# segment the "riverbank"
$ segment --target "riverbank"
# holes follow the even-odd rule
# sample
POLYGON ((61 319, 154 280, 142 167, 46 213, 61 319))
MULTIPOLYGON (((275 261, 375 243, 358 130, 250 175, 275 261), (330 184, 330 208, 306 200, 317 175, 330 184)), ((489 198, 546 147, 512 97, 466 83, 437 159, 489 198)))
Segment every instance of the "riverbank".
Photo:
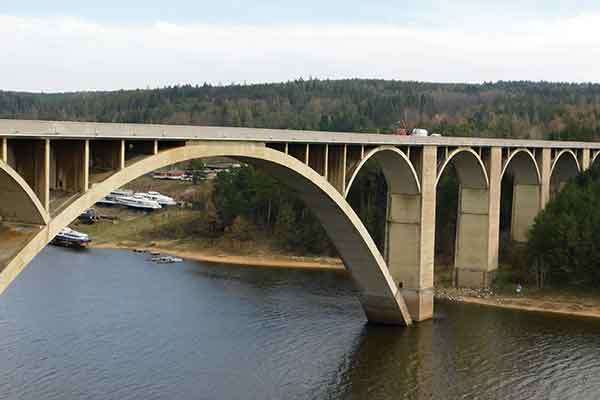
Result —
POLYGON ((155 251, 187 259, 198 261, 225 265, 270 268, 307 269, 332 270, 341 272, 345 271, 344 266, 340 259, 329 257, 302 257, 287 255, 271 254, 263 253, 254 255, 240 254, 230 254, 217 251, 217 252, 206 249, 190 248, 176 242, 164 241, 153 242, 148 246, 140 246, 135 243, 117 242, 106 242, 93 244, 92 247, 100 248, 136 250, 155 251))
POLYGON ((524 288, 521 294, 498 293, 491 289, 440 288, 435 289, 435 299, 447 301, 481 305, 499 308, 567 316, 590 318, 600 318, 600 293, 579 291, 576 293, 566 290, 551 289, 543 290, 524 288))

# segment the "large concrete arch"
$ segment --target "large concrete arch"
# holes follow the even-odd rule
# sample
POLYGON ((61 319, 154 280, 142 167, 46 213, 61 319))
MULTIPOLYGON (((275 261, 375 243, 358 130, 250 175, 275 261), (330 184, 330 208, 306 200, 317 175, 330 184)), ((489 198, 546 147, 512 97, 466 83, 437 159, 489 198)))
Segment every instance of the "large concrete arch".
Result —
POLYGON ((511 152, 504 164, 501 176, 501 180, 508 171, 513 178, 512 210, 511 217, 511 239, 517 242, 523 242, 527 241, 527 234, 536 216, 541 209, 541 176, 540 169, 532 152, 527 149, 518 149, 511 152))
POLYGON ((401 288, 411 315, 414 320, 421 321, 432 317, 433 303, 433 274, 432 257, 424 256, 428 251, 433 249, 433 243, 424 243, 421 230, 422 219, 422 197, 420 180, 416 170, 408 156, 396 147, 392 146, 380 146, 368 152, 354 169, 348 183, 345 195, 347 197, 357 176, 369 160, 377 161, 385 177, 388 189, 385 231, 384 254, 388 267, 396 286, 401 288))
POLYGON ((560 191, 568 181, 578 175, 581 170, 581 167, 577 156, 573 150, 569 149, 563 149, 555 155, 554 160, 551 165, 550 172, 550 193, 551 197, 560 191))
POLYGON ((49 216, 34 192, 24 179, 12 168, 4 161, 0 160, 0 192, 2 195, 2 201, 0 201, 0 214, 9 221, 14 221, 39 225, 43 225, 49 222, 49 216))
POLYGON ((283 153, 257 144, 231 143, 197 143, 161 152, 143 159, 116 173, 102 182, 95 185, 49 222, 45 229, 32 239, 19 254, 0 273, 0 293, 27 264, 59 231, 110 191, 122 186, 133 179, 157 169, 190 159, 222 156, 235 158, 264 169, 290 186, 320 220, 344 262, 359 290, 360 302, 369 321, 377 323, 410 325, 412 321, 402 295, 395 284, 385 262, 363 224, 342 196, 320 175, 312 169, 294 158, 283 153))

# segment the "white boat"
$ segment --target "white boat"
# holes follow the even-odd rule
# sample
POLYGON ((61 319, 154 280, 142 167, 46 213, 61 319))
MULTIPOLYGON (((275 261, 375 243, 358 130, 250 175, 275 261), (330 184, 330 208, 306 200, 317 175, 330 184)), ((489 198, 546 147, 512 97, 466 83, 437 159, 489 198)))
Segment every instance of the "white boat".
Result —
POLYGON ((67 227, 65 227, 57 234, 51 242, 51 244, 56 245, 67 247, 84 247, 88 245, 91 241, 88 235, 84 233, 79 232, 67 227))
POLYGON ((110 195, 117 196, 131 196, 135 193, 131 190, 117 189, 119 190, 114 190, 110 192, 110 195))
POLYGON ((167 196, 155 191, 149 191, 145 193, 136 193, 133 197, 139 197, 158 202, 162 206, 170 206, 177 205, 177 202, 171 197, 167 196))
POLYGON ((151 258, 151 261, 161 264, 179 263, 183 261, 181 258, 170 256, 162 256, 160 257, 155 257, 151 258))
POLYGON ((105 196, 98 201, 97 200, 97 204, 106 205, 119 205, 118 196, 111 194, 105 196))
POLYGON ((118 204, 129 207, 137 209, 148 210, 155 210, 163 207, 157 202, 153 200, 149 200, 141 197, 137 197, 135 196, 118 196, 116 197, 118 204))
POLYGON ((109 193, 109 194, 105 196, 97 202, 97 204, 108 205, 121 205, 121 203, 118 198, 120 197, 127 196, 131 196, 135 193, 134 192, 130 190, 114 190, 109 193))

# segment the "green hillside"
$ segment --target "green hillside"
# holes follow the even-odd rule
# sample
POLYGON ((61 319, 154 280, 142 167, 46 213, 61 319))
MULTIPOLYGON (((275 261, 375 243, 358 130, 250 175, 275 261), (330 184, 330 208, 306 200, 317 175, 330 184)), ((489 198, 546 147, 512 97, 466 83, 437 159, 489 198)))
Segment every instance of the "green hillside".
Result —
POLYGON ((477 84, 447 84, 358 79, 354 80, 300 80, 283 83, 248 85, 210 86, 181 86, 150 90, 140 90, 46 94, 0 92, 0 118, 76 120, 111 122, 135 122, 260 127, 338 131, 389 132, 393 122, 404 120, 409 127, 420 126, 446 135, 467 136, 565 139, 591 140, 600 139, 600 85, 538 82, 504 82, 477 84))

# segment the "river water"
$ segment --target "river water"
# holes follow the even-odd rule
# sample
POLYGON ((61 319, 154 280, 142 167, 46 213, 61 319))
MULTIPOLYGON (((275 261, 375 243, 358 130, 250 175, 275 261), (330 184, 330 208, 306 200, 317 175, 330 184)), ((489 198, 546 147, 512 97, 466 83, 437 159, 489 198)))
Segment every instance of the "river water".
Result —
POLYGON ((477 306, 437 303, 434 320, 410 328, 385 328, 367 325, 350 281, 342 274, 331 272, 223 267, 194 262, 158 266, 131 252, 94 249, 82 252, 50 247, 37 257, 0 299, 0 399, 437 399, 600 399, 600 322, 554 317, 477 306))

